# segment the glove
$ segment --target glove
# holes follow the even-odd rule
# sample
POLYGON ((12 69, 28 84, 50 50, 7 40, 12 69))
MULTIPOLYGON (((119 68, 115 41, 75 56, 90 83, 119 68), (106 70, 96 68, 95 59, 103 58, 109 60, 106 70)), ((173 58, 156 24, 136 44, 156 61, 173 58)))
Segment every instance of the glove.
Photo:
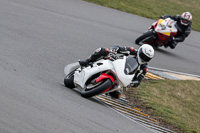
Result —
POLYGON ((128 85, 131 87, 138 87, 140 83, 138 80, 134 80, 128 85))
POLYGON ((177 38, 173 37, 173 41, 176 42, 180 41, 179 40, 179 38, 177 38))
POLYGON ((171 41, 176 43, 180 40, 178 38, 172 37, 171 36, 171 41))
POLYGON ((161 16, 158 18, 165 19, 171 17, 171 15, 163 15, 165 16, 161 16))

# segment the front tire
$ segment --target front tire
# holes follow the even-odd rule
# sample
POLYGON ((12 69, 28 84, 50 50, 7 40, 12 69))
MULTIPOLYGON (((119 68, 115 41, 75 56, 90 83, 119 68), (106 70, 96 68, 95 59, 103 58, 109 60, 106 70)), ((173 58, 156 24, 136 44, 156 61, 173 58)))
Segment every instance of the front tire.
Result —
POLYGON ((74 74, 75 70, 71 72, 64 78, 64 82, 65 86, 71 89, 75 88, 74 81, 73 83, 74 79, 74 74))
POLYGON ((89 85, 85 86, 87 87, 81 91, 81 96, 85 98, 87 98, 100 94, 108 89, 112 87, 112 83, 110 79, 106 79, 103 81, 98 81, 101 83, 96 83, 98 84, 94 85, 94 87, 89 87, 89 85))
POLYGON ((136 39, 135 42, 136 44, 141 45, 145 42, 147 43, 152 41, 155 37, 155 35, 153 31, 153 30, 149 31, 148 31, 136 39))

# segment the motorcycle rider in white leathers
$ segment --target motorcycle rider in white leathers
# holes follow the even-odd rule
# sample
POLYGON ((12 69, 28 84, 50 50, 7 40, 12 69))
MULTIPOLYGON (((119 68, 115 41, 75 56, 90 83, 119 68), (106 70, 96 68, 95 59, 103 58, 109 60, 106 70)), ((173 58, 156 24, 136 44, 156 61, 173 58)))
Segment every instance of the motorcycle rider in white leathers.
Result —
MULTIPOLYGON (((126 55, 130 55, 134 57, 138 61, 139 65, 139 69, 140 68, 136 73, 133 79, 132 78, 132 83, 129 85, 132 87, 137 87, 140 83, 144 77, 147 72, 147 63, 152 59, 154 55, 154 51, 153 47, 147 44, 144 44, 137 50, 132 47, 121 47, 116 45, 112 46, 110 51, 106 48, 100 48, 96 49, 96 50, 89 58, 85 60, 79 61, 80 66, 85 67, 83 66, 88 66, 90 62, 94 62, 103 58, 106 59, 108 59, 108 56, 110 52, 114 52, 126 55)), ((120 98, 121 94, 121 93, 117 91, 114 91, 109 93, 110 96, 116 98, 120 98)))

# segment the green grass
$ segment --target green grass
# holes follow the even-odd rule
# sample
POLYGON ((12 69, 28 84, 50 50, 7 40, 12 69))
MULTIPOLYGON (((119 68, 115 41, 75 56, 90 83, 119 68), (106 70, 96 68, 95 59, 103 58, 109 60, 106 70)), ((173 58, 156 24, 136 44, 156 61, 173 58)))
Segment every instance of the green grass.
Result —
POLYGON ((193 16, 192 29, 195 30, 200 31, 200 0, 84 0, 86 1, 98 4, 103 6, 112 8, 126 12, 141 16, 149 18, 156 20, 159 16, 167 14, 172 15, 181 14, 186 11, 190 11, 193 16))
POLYGON ((145 109, 148 113, 150 110, 150 114, 153 118, 153 116, 158 116, 160 120, 164 121, 165 124, 173 125, 179 129, 179 131, 195 133, 200 132, 200 81, 191 81, 163 80, 149 80, 151 81, 142 82, 140 86, 136 88, 129 89, 127 93, 126 94, 127 96, 134 105, 138 105, 139 107, 145 109))

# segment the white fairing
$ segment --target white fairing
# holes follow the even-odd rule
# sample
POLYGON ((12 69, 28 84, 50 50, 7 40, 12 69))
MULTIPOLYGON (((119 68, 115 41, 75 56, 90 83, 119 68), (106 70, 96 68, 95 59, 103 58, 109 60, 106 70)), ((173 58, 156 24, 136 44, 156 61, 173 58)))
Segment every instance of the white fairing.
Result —
POLYGON ((176 33, 177 31, 177 29, 175 25, 176 25, 176 21, 173 20, 169 18, 168 18, 164 20, 162 21, 163 20, 159 20, 163 22, 160 22, 155 29, 156 32, 164 34, 170 36, 169 32, 170 33, 176 33))
POLYGON ((124 72, 126 57, 125 55, 123 58, 124 59, 119 59, 114 61, 106 60, 99 60, 99 61, 94 63, 92 68, 89 66, 81 70, 81 68, 80 68, 75 71, 74 78, 74 83, 82 88, 86 87, 85 86, 85 82, 93 75, 97 73, 102 72, 108 70, 110 70, 118 77, 120 84, 121 85, 125 87, 130 84, 132 79, 135 76, 133 75, 126 75, 124 72), (97 65, 98 63, 102 63, 102 65, 97 65))
POLYGON ((118 78, 123 85, 124 86, 126 86, 130 84, 134 76, 135 75, 127 75, 124 73, 125 65, 126 57, 125 55, 123 59, 116 60, 113 62, 111 62, 113 65, 115 69, 115 71, 118 76, 118 78))
POLYGON ((66 76, 67 75, 72 71, 79 67, 80 66, 78 62, 74 62, 76 63, 72 63, 68 65, 64 68, 64 72, 66 76))

